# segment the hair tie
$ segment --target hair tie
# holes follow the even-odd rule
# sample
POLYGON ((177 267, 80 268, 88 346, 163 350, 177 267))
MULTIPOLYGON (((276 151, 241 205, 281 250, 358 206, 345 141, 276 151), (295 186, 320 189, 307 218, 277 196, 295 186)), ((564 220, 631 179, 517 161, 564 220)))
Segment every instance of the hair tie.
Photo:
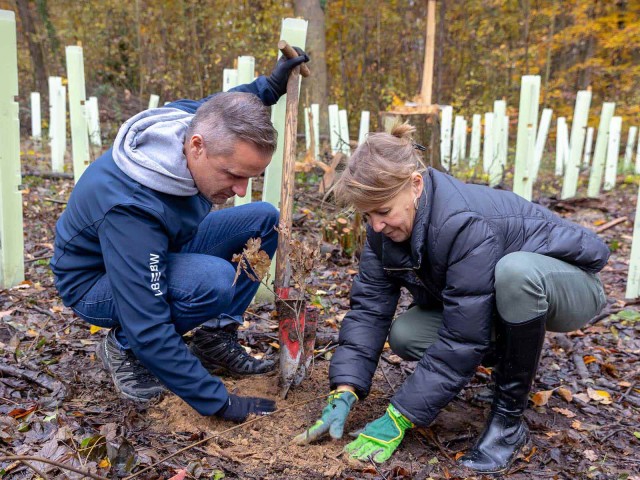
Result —
POLYGON ((426 151, 427 149, 426 147, 422 145, 417 143, 412 143, 414 149, 421 151, 426 151))

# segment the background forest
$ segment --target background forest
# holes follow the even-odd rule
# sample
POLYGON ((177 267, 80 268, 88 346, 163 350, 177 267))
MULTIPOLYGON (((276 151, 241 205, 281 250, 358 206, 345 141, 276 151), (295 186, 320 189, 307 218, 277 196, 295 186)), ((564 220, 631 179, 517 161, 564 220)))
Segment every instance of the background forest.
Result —
MULTIPOLYGON (((160 94, 162 103, 178 98, 198 98, 221 89, 223 68, 232 68, 237 55, 255 55, 257 74, 268 73, 274 63, 281 19, 290 16, 302 16, 310 21, 307 48, 312 58, 313 78, 303 83, 302 103, 337 103, 351 113, 352 131, 356 128, 360 110, 371 110, 375 128, 379 112, 413 98, 420 91, 425 39, 427 0, 356 1, 352 0, 295 0, 291 2, 270 0, 146 0, 89 2, 73 0, 0 0, 0 8, 18 11, 18 28, 21 104, 26 115, 29 91, 38 91, 47 96, 47 75, 65 76, 64 45, 80 44, 84 47, 87 94, 99 97, 102 121, 114 123, 103 133, 113 135, 121 120, 145 106, 151 93, 160 94)), ((494 99, 505 98, 511 111, 517 107, 522 74, 542 75, 542 106, 553 108, 557 115, 571 117, 577 90, 592 87, 594 105, 614 100, 624 123, 640 115, 640 0, 449 0, 437 2, 436 64, 433 102, 452 105, 458 114, 467 115, 491 110, 494 99)))

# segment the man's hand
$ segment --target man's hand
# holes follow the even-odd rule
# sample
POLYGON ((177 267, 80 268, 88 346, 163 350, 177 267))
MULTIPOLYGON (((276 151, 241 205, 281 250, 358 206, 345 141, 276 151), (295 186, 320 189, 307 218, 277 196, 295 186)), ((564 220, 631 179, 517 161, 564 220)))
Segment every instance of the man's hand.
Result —
POLYGON ((292 47, 295 49, 299 56, 288 60, 284 55, 280 57, 275 68, 269 77, 267 77, 267 81, 272 90, 276 93, 277 97, 279 97, 286 94, 287 82, 292 69, 301 64, 309 61, 309 56, 301 49, 297 47, 292 47))
POLYGON ((304 445, 314 441, 322 437, 328 432, 333 439, 338 439, 342 437, 344 429, 345 422, 351 408, 358 398, 355 393, 348 390, 331 392, 327 404, 323 410, 321 418, 311 427, 307 430, 294 438, 293 442, 299 445, 304 445))
POLYGON ((378 463, 382 463, 389 459, 401 442, 407 429, 414 427, 413 423, 398 411, 393 405, 389 405, 385 414, 378 419, 366 425, 365 429, 359 435, 356 440, 348 444, 344 449, 351 457, 361 461, 366 461, 371 458, 378 463))
POLYGON ((275 402, 268 399, 257 397, 243 397, 230 394, 226 405, 219 411, 215 415, 223 419, 240 423, 245 421, 249 415, 253 414, 258 415, 266 415, 275 411, 276 407, 275 402))

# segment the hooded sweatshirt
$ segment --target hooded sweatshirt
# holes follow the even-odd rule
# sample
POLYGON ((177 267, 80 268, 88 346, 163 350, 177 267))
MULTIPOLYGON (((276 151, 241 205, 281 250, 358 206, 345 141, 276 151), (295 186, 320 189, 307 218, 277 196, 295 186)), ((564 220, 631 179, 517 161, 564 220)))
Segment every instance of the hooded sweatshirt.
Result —
MULTIPOLYGON (((211 97, 200 100, 180 100, 162 108, 147 110, 136 115, 123 124, 112 147, 87 168, 73 190, 66 209, 56 224, 56 236, 51 267, 55 277, 55 284, 65 305, 72 308, 106 273, 112 289, 117 318, 136 357, 165 385, 203 415, 215 414, 227 403, 228 394, 220 379, 211 375, 188 349, 173 325, 167 295, 166 265, 169 253, 178 252, 196 233, 198 226, 211 210, 212 204, 198 191, 187 167, 183 150, 186 131, 198 107, 211 97)), ((253 83, 237 87, 232 90, 256 94, 265 105, 272 105, 278 100, 263 77, 258 77, 253 83)))

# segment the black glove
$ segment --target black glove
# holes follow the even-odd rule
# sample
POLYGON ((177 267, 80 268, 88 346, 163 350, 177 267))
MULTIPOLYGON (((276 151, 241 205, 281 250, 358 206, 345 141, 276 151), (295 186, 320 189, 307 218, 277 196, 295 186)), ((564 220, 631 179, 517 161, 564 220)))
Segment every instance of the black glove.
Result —
POLYGON ((223 419, 233 421, 239 423, 244 422, 250 414, 261 415, 266 415, 275 411, 276 407, 275 402, 268 399, 257 397, 243 397, 230 394, 227 403, 215 415, 223 419))
POLYGON ((292 59, 287 59, 283 54, 279 59, 275 68, 269 77, 267 77, 267 82, 278 98, 286 93, 287 82, 291 71, 297 66, 310 60, 308 55, 303 50, 298 47, 292 47, 295 49, 299 56, 292 59))

